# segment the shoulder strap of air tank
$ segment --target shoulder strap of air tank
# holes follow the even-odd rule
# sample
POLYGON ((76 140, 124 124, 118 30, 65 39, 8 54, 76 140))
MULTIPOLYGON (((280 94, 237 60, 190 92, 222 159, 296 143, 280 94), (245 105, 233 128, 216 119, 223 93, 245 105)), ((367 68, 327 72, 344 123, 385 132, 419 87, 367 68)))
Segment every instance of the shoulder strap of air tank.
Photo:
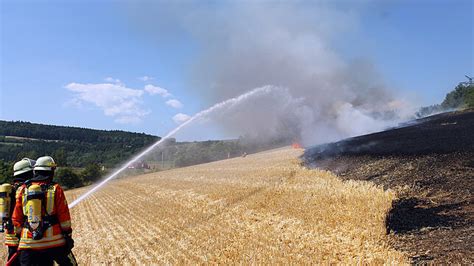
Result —
POLYGON ((55 190, 55 186, 58 184, 56 182, 52 181, 49 183, 49 188, 53 188, 53 186, 55 190))
POLYGON ((24 182, 24 186, 25 184, 26 188, 30 188, 28 187, 32 185, 32 181, 30 180, 28 180, 24 182))

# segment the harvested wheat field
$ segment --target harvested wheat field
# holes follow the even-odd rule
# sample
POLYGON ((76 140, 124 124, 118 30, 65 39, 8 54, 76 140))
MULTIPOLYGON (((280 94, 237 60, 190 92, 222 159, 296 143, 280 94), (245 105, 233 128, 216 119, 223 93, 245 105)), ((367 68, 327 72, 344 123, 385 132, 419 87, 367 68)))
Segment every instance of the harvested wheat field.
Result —
MULTIPOLYGON (((79 263, 89 265, 95 264, 212 263, 242 262, 247 263, 299 263, 322 262, 349 263, 408 263, 407 256, 389 247, 386 234, 385 218, 396 195, 365 181, 342 181, 329 172, 306 169, 300 166, 299 157, 303 151, 286 148, 228 160, 123 179, 114 181, 71 210, 76 244, 74 251, 79 263)), ((70 202, 84 192, 86 188, 66 192, 70 202)))

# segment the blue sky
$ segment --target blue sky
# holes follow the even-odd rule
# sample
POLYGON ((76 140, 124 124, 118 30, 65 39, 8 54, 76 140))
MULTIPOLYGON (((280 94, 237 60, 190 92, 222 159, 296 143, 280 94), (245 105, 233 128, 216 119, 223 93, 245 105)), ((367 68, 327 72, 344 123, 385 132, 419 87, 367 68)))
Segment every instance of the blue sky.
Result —
MULTIPOLYGON (((189 81, 193 65, 203 57, 201 51, 206 44, 187 30, 173 24, 163 32, 163 37, 150 35, 148 27, 153 28, 153 24, 143 27, 143 22, 137 23, 135 18, 141 16, 127 1, 19 1, 3 0, 1 6, 0 119, 29 121, 42 123, 104 129, 118 129, 162 135, 174 128, 179 121, 212 104, 201 92, 200 88, 189 81)), ((337 2, 332 8, 347 9, 356 17, 357 27, 332 39, 331 46, 345 60, 365 58, 373 62, 385 81, 420 105, 438 103, 467 74, 474 75, 473 28, 473 2, 469 0, 439 1, 401 1, 337 2)), ((202 131, 200 138, 212 138, 219 135, 213 130, 202 131)), ((203 4, 211 8, 222 8, 211 1, 203 4)), ((160 35, 159 29, 153 31, 155 35, 160 35)), ((142 2, 145 9, 148 2, 142 2)))

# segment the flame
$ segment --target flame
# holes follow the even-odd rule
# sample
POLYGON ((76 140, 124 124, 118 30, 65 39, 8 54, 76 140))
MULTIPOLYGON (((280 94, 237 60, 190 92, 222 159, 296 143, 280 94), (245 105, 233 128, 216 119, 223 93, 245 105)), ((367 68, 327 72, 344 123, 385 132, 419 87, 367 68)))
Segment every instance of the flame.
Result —
POLYGON ((303 148, 298 142, 294 142, 292 145, 292 148, 297 149, 302 149, 303 148))

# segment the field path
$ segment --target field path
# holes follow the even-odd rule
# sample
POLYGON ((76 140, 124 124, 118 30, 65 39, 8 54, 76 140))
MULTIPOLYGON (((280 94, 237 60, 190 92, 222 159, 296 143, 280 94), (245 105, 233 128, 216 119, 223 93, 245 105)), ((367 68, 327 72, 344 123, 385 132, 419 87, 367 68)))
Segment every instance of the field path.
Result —
MULTIPOLYGON (((79 204, 72 211, 75 245, 74 252, 80 264, 92 265, 103 264, 177 264, 190 263, 197 264, 238 262, 253 263, 309 263, 313 262, 368 263, 407 263, 406 256, 390 248, 385 233, 385 216, 395 196, 390 192, 365 182, 352 181, 344 182, 328 172, 306 169, 300 166, 298 158, 303 151, 285 148, 239 158, 112 181, 107 186, 79 204)), ((69 203, 90 188, 84 188, 66 192, 69 203)))

